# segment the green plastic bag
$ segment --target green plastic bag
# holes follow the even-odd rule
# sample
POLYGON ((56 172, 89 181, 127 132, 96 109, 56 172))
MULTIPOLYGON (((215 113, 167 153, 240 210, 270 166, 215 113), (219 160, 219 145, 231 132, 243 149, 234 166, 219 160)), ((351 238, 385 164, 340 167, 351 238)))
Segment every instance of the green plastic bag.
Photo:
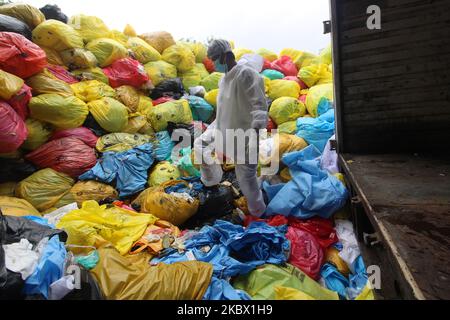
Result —
POLYGON ((208 76, 201 81, 200 85, 204 87, 207 92, 219 88, 219 83, 221 79, 224 75, 223 73, 215 72, 214 72, 208 76))
POLYGON ((265 69, 261 74, 271 80, 283 79, 285 77, 284 74, 276 70, 269 69, 265 69))
POLYGON ((79 256, 75 258, 75 262, 83 266, 85 269, 90 270, 94 268, 97 264, 99 260, 99 255, 97 250, 93 250, 91 253, 85 256, 79 256))
POLYGON ((328 101, 333 102, 334 90, 333 83, 325 84, 315 86, 310 88, 306 99, 306 107, 309 114, 313 117, 318 117, 318 107, 322 98, 326 98, 328 101))
POLYGON ((162 161, 157 164, 153 169, 150 174, 149 178, 148 183, 151 187, 155 187, 160 185, 167 181, 174 180, 178 180, 181 175, 177 167, 173 165, 167 161, 162 161))
POLYGON ((52 133, 50 126, 40 121, 30 118, 26 118, 26 126, 28 130, 28 134, 27 138, 23 144, 22 143, 22 148, 29 150, 34 150, 36 149, 48 141, 52 133))
POLYGON ((283 97, 275 100, 272 104, 269 111, 269 115, 272 120, 278 125, 282 124, 289 121, 294 121, 301 117, 305 115, 306 111, 306 107, 302 102, 297 99, 289 97, 283 97))
POLYGON ((108 85, 109 85, 109 80, 107 76, 106 76, 101 68, 95 67, 96 68, 81 69, 72 71, 72 75, 73 74, 78 77, 83 81, 90 80, 96 80, 104 83, 108 85))
POLYGON ((287 267, 281 267, 273 265, 266 265, 261 268, 256 269, 250 273, 244 276, 240 276, 235 279, 232 284, 235 289, 246 291, 254 300, 274 300, 276 297, 276 287, 283 287, 292 288, 302 292, 317 300, 339 300, 338 294, 323 287, 300 270, 291 265, 288 264, 287 267))
POLYGON ((200 177, 201 175, 200 171, 196 168, 195 167, 192 162, 192 157, 191 155, 192 151, 190 147, 185 148, 181 149, 179 153, 181 157, 177 162, 178 167, 181 172, 186 176, 191 177, 200 177))
POLYGON ((297 121, 288 121, 278 126, 277 129, 279 133, 295 134, 297 130, 297 121))

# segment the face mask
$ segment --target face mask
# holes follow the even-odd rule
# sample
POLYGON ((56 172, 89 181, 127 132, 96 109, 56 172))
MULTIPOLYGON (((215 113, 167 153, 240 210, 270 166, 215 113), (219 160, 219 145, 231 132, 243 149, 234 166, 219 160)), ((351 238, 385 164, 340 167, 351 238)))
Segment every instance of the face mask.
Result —
POLYGON ((220 59, 218 59, 214 61, 215 69, 217 72, 221 72, 224 73, 228 72, 228 65, 226 64, 222 64, 220 63, 220 59))

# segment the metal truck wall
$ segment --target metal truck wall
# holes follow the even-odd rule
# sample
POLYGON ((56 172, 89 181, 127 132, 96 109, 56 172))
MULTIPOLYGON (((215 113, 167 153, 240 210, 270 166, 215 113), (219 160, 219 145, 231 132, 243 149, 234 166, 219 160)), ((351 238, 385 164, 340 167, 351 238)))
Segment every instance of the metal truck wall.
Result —
POLYGON ((440 152, 450 149, 450 0, 331 0, 336 109, 338 146, 341 153, 376 153, 433 151, 440 152), (380 8, 381 29, 369 29, 366 22, 377 22, 370 18, 374 12, 367 13, 370 5, 376 5, 380 8))

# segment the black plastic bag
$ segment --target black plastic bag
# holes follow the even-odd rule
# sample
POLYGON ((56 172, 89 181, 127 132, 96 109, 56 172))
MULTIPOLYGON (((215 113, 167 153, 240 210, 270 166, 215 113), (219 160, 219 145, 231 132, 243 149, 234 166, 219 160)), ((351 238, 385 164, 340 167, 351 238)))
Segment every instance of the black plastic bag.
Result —
POLYGON ((32 40, 32 32, 28 25, 21 21, 13 17, 8 16, 6 15, 0 14, 0 32, 12 32, 20 34, 29 40, 32 40))
POLYGON ((192 217, 183 225, 183 229, 194 229, 202 226, 206 224, 213 224, 215 220, 232 214, 235 207, 234 204, 234 196, 231 188, 223 185, 219 185, 213 187, 205 188, 198 196, 200 203, 197 213, 192 217))
POLYGON ((38 170, 39 169, 29 162, 22 159, 12 159, 0 158, 0 183, 9 182, 17 182, 22 180, 26 178, 38 170))
POLYGON ((85 127, 89 128, 96 136, 100 137, 107 134, 109 133, 106 131, 100 126, 92 115, 93 114, 89 113, 85 121, 82 126, 85 127))
POLYGON ((68 23, 68 18, 61 10, 57 5, 52 5, 48 4, 43 7, 39 9, 44 15, 47 20, 51 19, 60 21, 64 23, 68 23))
POLYGON ((154 100, 155 100, 162 97, 170 97, 176 100, 180 99, 184 94, 185 93, 184 88, 182 82, 180 78, 175 78, 173 79, 169 79, 162 82, 155 87, 152 91, 150 97, 154 100))
POLYGON ((0 211, 0 299, 20 299, 24 298, 22 291, 24 284, 20 274, 12 272, 6 269, 5 262, 5 256, 3 246, 5 244, 10 244, 19 242, 22 239, 26 239, 34 245, 38 244, 42 239, 46 237, 50 238, 54 236, 59 236, 60 241, 65 242, 68 238, 66 231, 51 228, 37 223, 22 217, 8 216, 4 216, 0 211))
POLYGON ((79 264, 80 271, 81 269, 80 276, 80 281, 81 289, 75 289, 66 295, 62 300, 105 300, 104 296, 97 282, 94 277, 90 274, 91 273, 79 264))

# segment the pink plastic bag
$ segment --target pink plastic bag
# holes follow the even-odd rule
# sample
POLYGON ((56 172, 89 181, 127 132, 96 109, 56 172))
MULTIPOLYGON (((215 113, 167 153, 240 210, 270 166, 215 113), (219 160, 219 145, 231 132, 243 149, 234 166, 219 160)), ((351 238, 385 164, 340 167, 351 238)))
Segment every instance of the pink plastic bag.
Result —
POLYGON ((12 97, 7 101, 6 101, 17 113, 24 121, 28 117, 29 113, 28 103, 29 103, 32 97, 32 95, 31 88, 25 84, 24 84, 20 91, 12 97))
POLYGON ((68 137, 74 137, 82 141, 89 146, 93 148, 95 148, 98 138, 91 130, 85 127, 81 127, 77 128, 62 130, 54 132, 50 139, 51 140, 55 140, 68 137))
POLYGON ((0 153, 8 153, 16 151, 22 144, 26 140, 28 133, 28 131, 24 121, 14 110, 10 105, 5 102, 0 101, 0 153))

